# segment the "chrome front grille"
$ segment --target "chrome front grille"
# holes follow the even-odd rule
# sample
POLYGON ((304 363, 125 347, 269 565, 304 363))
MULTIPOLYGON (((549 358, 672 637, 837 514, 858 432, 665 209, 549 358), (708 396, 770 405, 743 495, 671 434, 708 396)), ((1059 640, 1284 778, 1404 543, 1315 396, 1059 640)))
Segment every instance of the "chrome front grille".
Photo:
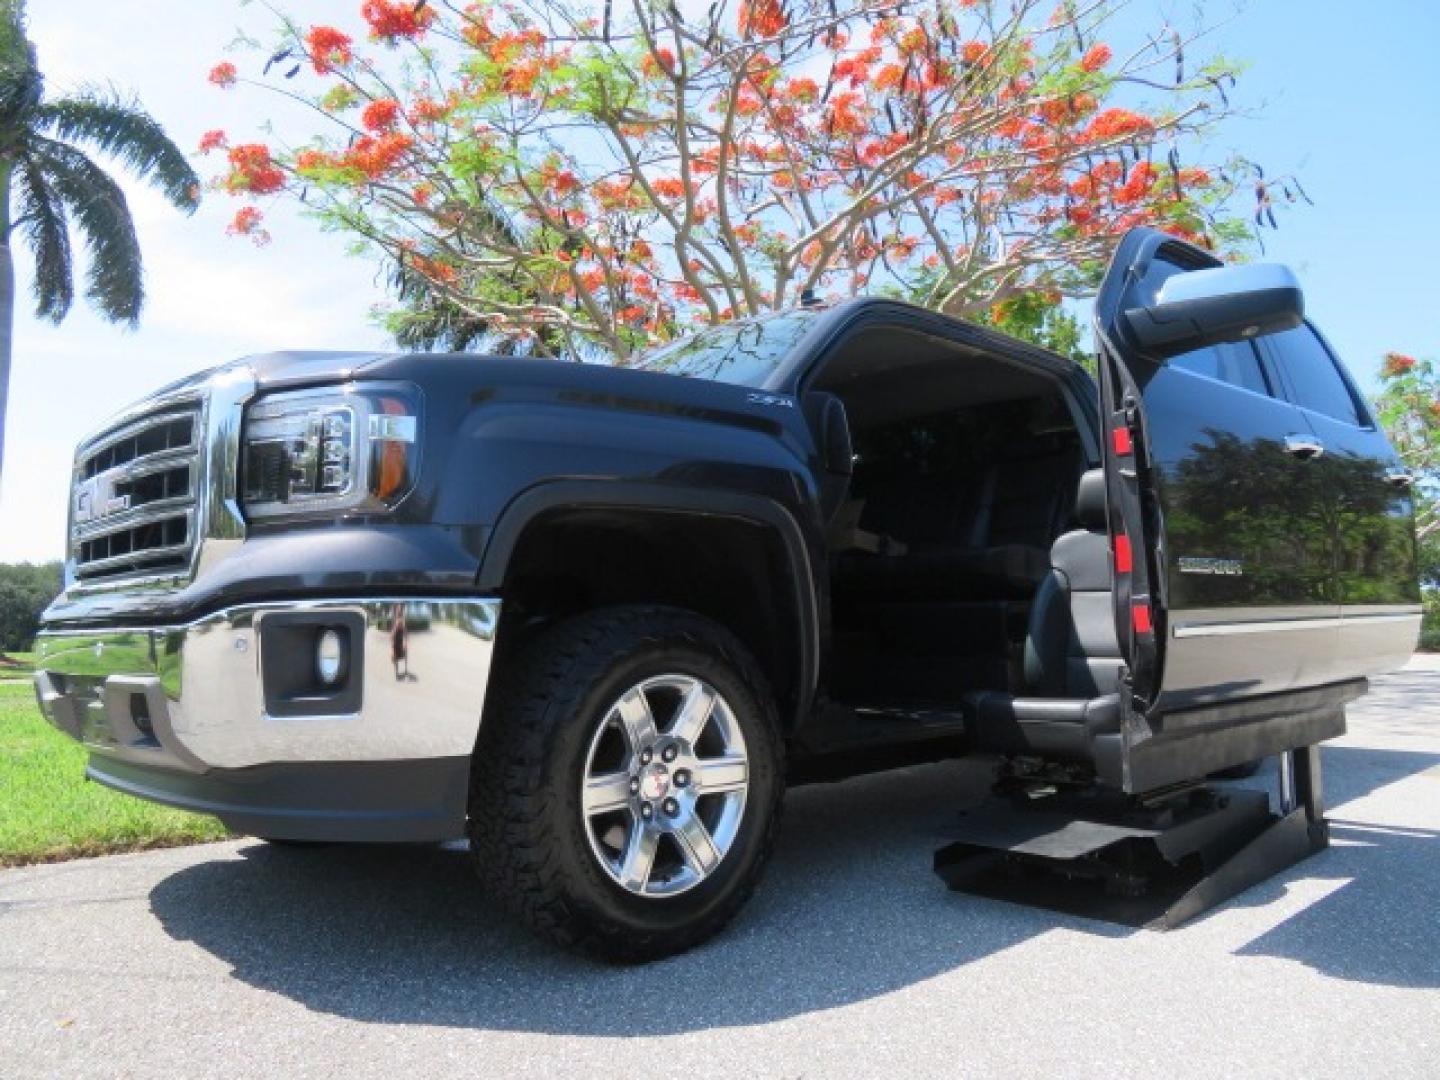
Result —
POLYGON ((172 401, 126 420, 83 445, 76 460, 71 505, 71 556, 76 580, 83 583, 131 576, 176 575, 188 572, 198 538, 197 516, 205 426, 202 400, 172 401))

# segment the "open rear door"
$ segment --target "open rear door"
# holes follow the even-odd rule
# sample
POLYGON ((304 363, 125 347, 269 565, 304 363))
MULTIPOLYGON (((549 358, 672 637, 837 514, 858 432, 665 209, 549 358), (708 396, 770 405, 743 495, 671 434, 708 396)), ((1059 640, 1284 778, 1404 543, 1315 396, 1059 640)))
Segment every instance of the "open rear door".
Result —
POLYGON ((1300 323, 1299 288, 1281 267, 1245 267, 1173 282, 1179 276, 1223 267, 1213 255, 1152 229, 1136 229, 1123 238, 1098 294, 1096 308, 1104 452, 1114 569, 1116 626, 1129 671, 1122 695, 1121 770, 1125 791, 1149 791, 1343 733, 1343 703, 1364 688, 1346 680, 1338 657, 1339 605, 1335 591, 1337 550, 1332 508, 1303 415, 1283 394, 1278 379, 1252 338, 1300 323), (1200 325, 1220 328, 1194 349, 1200 325))

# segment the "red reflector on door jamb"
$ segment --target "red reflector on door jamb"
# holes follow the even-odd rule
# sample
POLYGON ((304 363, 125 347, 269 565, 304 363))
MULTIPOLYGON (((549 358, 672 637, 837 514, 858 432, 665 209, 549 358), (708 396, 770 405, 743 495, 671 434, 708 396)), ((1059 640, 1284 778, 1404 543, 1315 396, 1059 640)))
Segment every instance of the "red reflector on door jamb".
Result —
POLYGON ((1129 429, 1125 427, 1116 427, 1112 432, 1114 452, 1118 455, 1124 456, 1131 454, 1133 450, 1133 444, 1129 429))
POLYGON ((1116 573, 1128 573, 1132 571, 1133 561, 1131 544, 1128 536, 1121 534, 1115 537, 1114 557, 1116 573))
POLYGON ((1149 605, 1144 603, 1137 603, 1132 606, 1132 621, 1135 632, 1141 634, 1147 634, 1153 632, 1151 613, 1149 605))

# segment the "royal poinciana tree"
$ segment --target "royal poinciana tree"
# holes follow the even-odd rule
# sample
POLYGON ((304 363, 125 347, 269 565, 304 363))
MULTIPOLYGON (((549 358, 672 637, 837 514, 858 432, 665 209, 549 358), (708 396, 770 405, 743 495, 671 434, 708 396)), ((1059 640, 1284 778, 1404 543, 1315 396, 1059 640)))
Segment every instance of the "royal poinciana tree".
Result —
MULTIPOLYGON (((1401 459, 1416 477, 1417 533, 1422 547, 1428 544, 1440 546, 1440 374, 1434 361, 1391 351, 1385 357, 1380 371, 1382 391, 1376 401, 1381 422, 1401 459)), ((1436 560, 1432 573, 1440 572, 1440 560, 1436 560)))
POLYGON ((1415 477, 1414 487, 1420 579, 1426 591, 1422 647, 1440 650, 1440 370, 1432 359, 1419 359, 1396 351, 1385 355, 1380 371, 1381 392, 1375 401, 1378 416, 1399 456, 1415 477))
POLYGON ((1272 195, 1293 196, 1293 180, 1265 180, 1252 165, 1203 158, 1209 135, 1229 116, 1233 71, 1224 61, 1196 62, 1191 36, 1165 25, 1124 52, 1107 43, 1115 6, 1102 0, 719 0, 712 4, 625 0, 448 3, 366 0, 355 26, 304 25, 282 16, 281 43, 211 71, 216 85, 262 87, 312 103, 317 125, 267 143, 211 131, 202 148, 226 157, 219 185, 244 199, 231 230, 263 241, 265 200, 292 197, 385 254, 404 301, 391 320, 399 336, 466 344, 485 335, 543 351, 609 352, 619 359, 696 326, 792 305, 808 292, 824 297, 888 291, 950 313, 1037 316, 1034 302, 1089 292, 1119 234, 1144 222, 1218 248, 1242 242, 1254 218, 1273 225, 1272 195))

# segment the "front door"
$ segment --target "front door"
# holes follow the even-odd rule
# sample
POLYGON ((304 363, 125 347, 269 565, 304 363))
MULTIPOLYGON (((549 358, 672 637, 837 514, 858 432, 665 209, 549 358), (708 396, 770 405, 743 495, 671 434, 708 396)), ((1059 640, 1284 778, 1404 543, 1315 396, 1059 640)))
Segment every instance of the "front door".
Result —
MULTIPOLYGON (((1176 275, 1222 265, 1212 255, 1154 230, 1140 229, 1123 239, 1097 299, 1106 470, 1115 565, 1117 627, 1129 667, 1122 733, 1125 784, 1129 790, 1143 790, 1278 751, 1298 728, 1271 715, 1267 701, 1282 711, 1315 705, 1304 693, 1345 680, 1337 583, 1338 538, 1323 463, 1306 416, 1290 398, 1270 355, 1250 341, 1216 344, 1158 362, 1145 357, 1126 334, 1122 312, 1153 306, 1165 282, 1176 275)), ((1303 729, 1306 742, 1344 730, 1337 706, 1323 724, 1303 729)))

